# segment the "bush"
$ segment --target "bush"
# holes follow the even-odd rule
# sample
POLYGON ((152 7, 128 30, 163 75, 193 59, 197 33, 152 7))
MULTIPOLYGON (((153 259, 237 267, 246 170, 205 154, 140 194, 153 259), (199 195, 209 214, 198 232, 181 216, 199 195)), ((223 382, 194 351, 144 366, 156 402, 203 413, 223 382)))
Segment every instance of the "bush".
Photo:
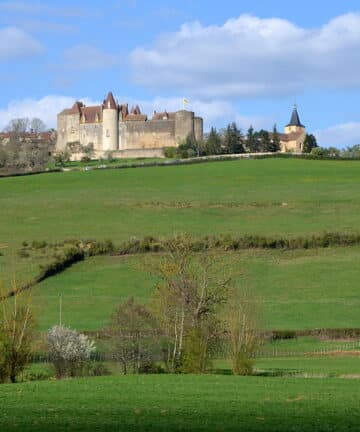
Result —
POLYGON ((41 241, 33 240, 31 244, 32 249, 41 249, 46 248, 47 244, 47 242, 45 241, 41 241))
POLYGON ((104 364, 102 363, 88 362, 84 367, 84 376, 94 377, 101 376, 108 376, 112 374, 108 367, 104 364))
POLYGON ((26 250, 22 249, 18 251, 18 256, 21 258, 26 258, 30 257, 30 255, 26 250))
POLYGON ((163 149, 164 155, 167 158, 173 159, 177 157, 177 152, 175 147, 167 147, 163 149))
POLYGON ((271 337, 272 341, 281 340, 293 339, 297 338, 297 335, 295 331, 289 330, 285 330, 281 331, 273 331, 271 337))
POLYGON ((94 342, 92 341, 86 336, 68 328, 61 326, 55 326, 49 330, 47 337, 49 356, 55 368, 56 377, 60 379, 66 376, 74 377, 77 376, 82 376, 84 366, 90 359, 91 355, 95 350, 94 342))
POLYGON ((82 261, 85 257, 85 253, 78 248, 73 247, 65 252, 63 256, 58 260, 44 266, 41 266, 41 272, 35 282, 40 282, 49 277, 57 274, 63 271, 68 268, 75 263, 82 261))

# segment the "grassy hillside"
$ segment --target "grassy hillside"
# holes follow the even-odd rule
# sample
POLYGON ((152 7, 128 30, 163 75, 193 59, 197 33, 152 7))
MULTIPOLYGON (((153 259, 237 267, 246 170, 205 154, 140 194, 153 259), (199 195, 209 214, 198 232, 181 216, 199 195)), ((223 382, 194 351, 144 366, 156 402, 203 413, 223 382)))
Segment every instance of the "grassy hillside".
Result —
POLYGON ((63 173, 0 179, 0 244, 17 245, 26 240, 41 239, 53 241, 68 238, 111 238, 115 241, 148 234, 158 235, 170 235, 176 232, 189 232, 201 235, 216 233, 254 233, 273 234, 280 233, 289 235, 339 230, 357 230, 360 207, 360 162, 319 161, 269 159, 211 163, 187 166, 63 173))
POLYGON ((16 386, 4 385, 0 387, 1 410, 0 429, 5 431, 43 431, 88 430, 107 431, 111 430, 130 431, 230 431, 272 431, 277 432, 300 431, 304 432, 345 430, 358 431, 360 419, 358 382, 338 379, 322 379, 239 378, 224 376, 159 376, 155 375, 99 378, 57 382, 28 383, 16 386))
MULTIPOLYGON (((250 251, 218 255, 218 259, 231 275, 236 286, 246 286, 253 292, 259 303, 264 327, 271 329, 296 329, 360 327, 360 310, 359 289, 360 269, 358 265, 360 257, 360 247, 342 248, 281 252, 277 251, 250 251)), ((139 302, 145 302, 149 299, 156 280, 148 273, 146 264, 149 257, 135 256, 133 257, 97 257, 78 264, 65 272, 40 284, 34 291, 34 302, 40 309, 40 324, 43 329, 48 328, 58 321, 59 294, 63 295, 63 314, 65 323, 75 328, 93 330, 104 327, 117 304, 129 296, 134 296, 139 302)))

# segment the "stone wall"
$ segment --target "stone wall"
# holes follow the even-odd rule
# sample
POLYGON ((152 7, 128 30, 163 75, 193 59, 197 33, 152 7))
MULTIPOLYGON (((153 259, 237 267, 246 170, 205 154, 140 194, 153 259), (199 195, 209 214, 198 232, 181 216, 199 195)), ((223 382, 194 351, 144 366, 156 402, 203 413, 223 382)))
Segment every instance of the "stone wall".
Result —
POLYGON ((84 146, 91 144, 95 147, 93 148, 98 150, 102 150, 102 134, 103 128, 102 123, 87 123, 80 125, 80 144, 84 146))
POLYGON ((176 145, 174 138, 175 128, 175 120, 152 120, 147 122, 139 121, 131 121, 120 123, 119 134, 119 151, 129 150, 134 151, 134 150, 151 149, 162 149, 165 147, 170 147, 176 145))
POLYGON ((71 114, 69 115, 58 115, 58 134, 57 145, 56 147, 58 151, 65 150, 67 143, 80 142, 80 123, 79 114, 71 114))

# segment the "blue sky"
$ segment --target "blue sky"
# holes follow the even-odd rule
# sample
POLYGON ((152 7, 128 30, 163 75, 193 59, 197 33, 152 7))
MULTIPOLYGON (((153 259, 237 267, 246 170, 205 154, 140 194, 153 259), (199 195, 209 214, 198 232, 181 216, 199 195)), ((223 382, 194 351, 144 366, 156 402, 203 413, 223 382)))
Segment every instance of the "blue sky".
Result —
POLYGON ((121 102, 138 103, 148 115, 155 109, 180 109, 183 97, 190 99, 190 108, 204 116, 206 125, 221 127, 234 119, 244 130, 250 125, 271 129, 275 122, 281 130, 289 119, 293 103, 297 102, 302 120, 310 132, 316 133, 321 144, 342 146, 360 143, 360 73, 360 6, 358 1, 350 0, 339 1, 227 0, 212 2, 201 0, 147 1, 143 0, 71 1, 0 1, 0 82, 0 129, 12 118, 24 116, 39 116, 50 126, 56 126, 56 113, 77 99, 83 99, 88 104, 100 102, 110 88, 121 102))

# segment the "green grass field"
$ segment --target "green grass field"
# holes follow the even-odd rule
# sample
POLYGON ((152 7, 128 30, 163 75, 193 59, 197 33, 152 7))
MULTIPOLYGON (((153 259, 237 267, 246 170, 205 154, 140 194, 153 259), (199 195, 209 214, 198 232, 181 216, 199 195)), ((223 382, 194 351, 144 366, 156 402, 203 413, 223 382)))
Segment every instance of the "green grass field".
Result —
MULTIPOLYGON (((39 273, 39 265, 54 259, 55 250, 48 248, 33 250, 27 259, 18 255, 23 241, 44 240, 50 243, 72 238, 110 239, 116 243, 130 238, 149 235, 166 237, 185 232, 201 236, 212 234, 255 234, 291 236, 317 234, 326 231, 358 232, 360 208, 360 162, 269 159, 211 163, 197 165, 117 170, 75 172, 0 179, 0 288, 8 289, 14 276, 20 285, 30 280, 39 273)), ((297 339, 267 343, 255 364, 257 374, 279 376, 242 378, 222 375, 187 376, 183 375, 118 376, 75 380, 36 382, 0 386, 0 431, 7 431, 201 431, 360 431, 359 388, 360 356, 344 352, 354 348, 346 341, 333 341, 302 337, 297 339), (319 350, 337 350, 340 346, 344 353, 340 356, 319 355, 319 350)), ((232 277, 235 286, 247 286, 258 304, 263 329, 360 328, 359 268, 360 246, 290 251, 246 251, 217 254, 217 259, 232 277)), ((36 309, 40 329, 44 331, 59 321, 59 295, 63 300, 63 323, 79 330, 98 330, 105 326, 118 303, 132 295, 141 303, 149 300, 156 281, 148 272, 147 260, 158 257, 138 255, 129 257, 94 257, 78 264, 33 288, 33 303, 36 309)), ((230 368, 229 359, 216 359, 213 366, 217 370, 230 368)), ((43 364, 30 365, 26 373, 39 373, 49 367, 43 364)))
POLYGON ((260 432, 318 431, 360 431, 360 397, 358 380, 329 379, 239 378, 228 376, 159 376, 155 375, 99 378, 70 381, 29 383, 16 386, 4 385, 0 387, 0 430, 5 431, 114 431, 234 431, 260 432))
POLYGON ((23 241, 40 240, 55 241, 67 238, 111 238, 115 241, 143 235, 168 236, 176 232, 188 232, 202 235, 218 233, 225 234, 255 233, 292 235, 327 231, 358 231, 358 218, 360 207, 360 162, 287 160, 277 159, 222 162, 185 166, 45 174, 36 176, 0 179, 0 243, 16 247, 23 241))
MULTIPOLYGON (((319 328, 360 328, 360 306, 359 291, 360 269, 358 265, 360 258, 360 247, 317 250, 283 251, 249 251, 219 255, 217 259, 231 276, 235 286, 245 286, 253 292, 259 304, 262 325, 268 329, 288 329, 297 330, 319 328)), ((59 294, 63 299, 63 319, 66 324, 78 329, 95 330, 105 327, 117 304, 131 296, 135 297, 139 302, 145 302, 149 299, 156 281, 147 270, 148 257, 141 256, 125 257, 105 257, 92 258, 86 261, 75 265, 65 272, 42 283, 34 289, 34 302, 39 308, 40 325, 43 330, 58 322, 59 294)), ((155 255, 152 259, 158 259, 155 255)))

